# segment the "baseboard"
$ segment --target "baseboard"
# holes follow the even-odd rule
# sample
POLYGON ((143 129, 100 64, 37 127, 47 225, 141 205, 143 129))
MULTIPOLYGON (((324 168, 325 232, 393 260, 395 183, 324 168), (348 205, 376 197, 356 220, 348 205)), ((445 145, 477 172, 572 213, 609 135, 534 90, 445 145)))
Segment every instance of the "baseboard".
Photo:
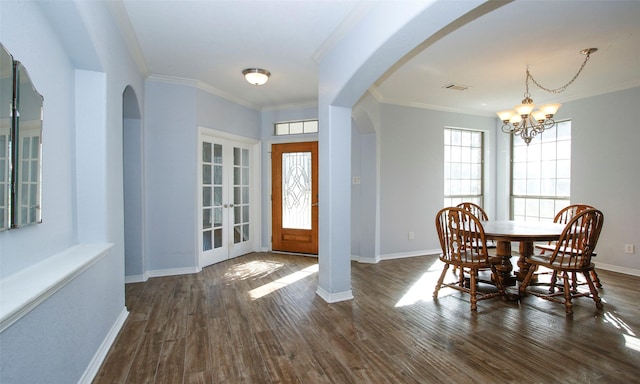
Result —
POLYGON ((405 258, 421 256, 432 255, 437 255, 443 252, 439 249, 432 249, 430 250, 422 250, 409 252, 397 253, 381 255, 380 260, 388 260, 405 258))
POLYGON ((146 273, 142 275, 137 275, 125 276, 125 284, 146 282, 147 281, 149 277, 147 273, 146 273))
POLYGON ((188 274, 198 273, 199 269, 195 266, 193 267, 176 268, 170 269, 153 270, 147 272, 148 277, 157 277, 170 276, 188 274))
POLYGON ((129 314, 125 306, 108 333, 103 342, 98 349, 78 383, 83 384, 85 383, 90 384, 93 380, 109 351, 111 347, 129 314))
POLYGON ((380 257, 363 257, 355 255, 351 255, 351 260, 359 262, 359 263, 376 264, 381 260, 380 257))
POLYGON ((630 275, 640 277, 640 270, 636 269, 628 268, 615 265, 601 263, 599 262, 595 262, 596 267, 599 269, 630 275))
POLYGON ((315 293, 328 303, 334 303, 344 301, 351 300, 353 299, 353 295, 351 290, 335 293, 330 293, 323 289, 319 287, 315 293))

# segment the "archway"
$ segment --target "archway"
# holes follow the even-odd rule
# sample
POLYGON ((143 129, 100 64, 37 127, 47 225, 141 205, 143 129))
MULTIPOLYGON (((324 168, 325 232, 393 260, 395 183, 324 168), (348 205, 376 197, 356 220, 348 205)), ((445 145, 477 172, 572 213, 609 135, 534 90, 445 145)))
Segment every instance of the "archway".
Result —
POLYGON ((461 26, 507 3, 506 2, 470 1, 453 3, 446 0, 434 0, 430 2, 405 3, 402 7, 395 3, 375 3, 367 13, 319 62, 319 119, 324 126, 319 133, 320 159, 323 165, 320 172, 320 191, 319 280, 317 294, 329 303, 352 299, 350 258, 351 240, 351 188, 351 169, 343 164, 351 164, 351 128, 352 108, 369 87, 388 70, 416 52, 424 49, 461 26))
POLYGON ((122 119, 123 139, 123 185, 124 207, 124 240, 125 262, 125 282, 142 281, 146 280, 145 275, 144 215, 144 139, 140 109, 137 97, 132 87, 127 86, 123 93, 123 115, 122 119))

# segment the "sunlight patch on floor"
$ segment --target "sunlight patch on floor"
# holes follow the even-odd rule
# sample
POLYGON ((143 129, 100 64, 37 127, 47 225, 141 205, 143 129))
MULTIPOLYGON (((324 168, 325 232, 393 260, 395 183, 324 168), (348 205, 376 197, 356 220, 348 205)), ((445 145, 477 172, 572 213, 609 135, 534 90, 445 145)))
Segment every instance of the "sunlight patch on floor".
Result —
POLYGON ((237 280, 243 280, 251 278, 260 278, 265 277, 283 267, 284 264, 272 261, 255 260, 249 262, 232 266, 224 275, 225 279, 230 281, 237 280))
MULTIPOLYGON (((396 308, 415 304, 419 302, 428 302, 433 301, 433 293, 438 280, 442 272, 443 267, 443 263, 437 262, 432 265, 427 272, 424 273, 409 289, 395 305, 396 308)), ((439 292, 439 297, 444 297, 449 293, 444 289, 439 292)), ((451 276, 446 276, 445 282, 453 277, 451 276)), ((452 269, 450 267, 447 273, 450 274, 452 269)))
POLYGON ((605 320, 609 323, 611 324, 618 329, 622 330, 627 334, 632 336, 636 336, 632 329, 621 319, 616 315, 614 313, 606 311, 605 316, 605 320))
POLYGON ((630 349, 640 352, 640 339, 636 337, 628 335, 623 335, 625 339, 625 346, 630 349))
POLYGON ((269 283, 249 291, 250 299, 255 300, 265 296, 286 286, 318 272, 318 264, 315 264, 301 270, 288 275, 269 283))
POLYGON ((623 320, 615 314, 607 311, 604 315, 606 322, 612 325, 623 332, 623 336, 625 340, 625 346, 630 349, 640 352, 640 338, 636 337, 636 334, 630 326, 623 320))

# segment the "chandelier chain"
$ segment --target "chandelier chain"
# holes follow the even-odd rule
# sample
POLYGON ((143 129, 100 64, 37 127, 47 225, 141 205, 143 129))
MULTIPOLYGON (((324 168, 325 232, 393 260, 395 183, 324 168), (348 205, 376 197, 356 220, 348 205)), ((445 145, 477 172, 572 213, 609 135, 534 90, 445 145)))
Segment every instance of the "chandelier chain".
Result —
MULTIPOLYGON (((530 72, 527 67, 527 80, 530 79, 535 85, 541 89, 550 93, 557 94, 565 91, 578 77, 586 65, 587 62, 590 58, 590 53, 591 52, 587 53, 584 61, 577 72, 574 76, 568 83, 561 87, 554 89, 550 89, 543 86, 534 79, 530 72)), ((528 92, 528 80, 527 82, 527 94, 528 92)))

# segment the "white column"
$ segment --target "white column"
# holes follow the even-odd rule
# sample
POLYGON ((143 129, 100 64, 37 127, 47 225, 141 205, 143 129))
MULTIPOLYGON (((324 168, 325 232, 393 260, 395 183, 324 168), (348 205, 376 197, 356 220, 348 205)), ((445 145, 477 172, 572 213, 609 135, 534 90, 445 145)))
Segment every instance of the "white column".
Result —
POLYGON ((321 124, 319 136, 319 284, 317 292, 326 302, 334 302, 352 299, 350 262, 351 236, 351 108, 321 105, 319 112, 319 120, 321 124))

